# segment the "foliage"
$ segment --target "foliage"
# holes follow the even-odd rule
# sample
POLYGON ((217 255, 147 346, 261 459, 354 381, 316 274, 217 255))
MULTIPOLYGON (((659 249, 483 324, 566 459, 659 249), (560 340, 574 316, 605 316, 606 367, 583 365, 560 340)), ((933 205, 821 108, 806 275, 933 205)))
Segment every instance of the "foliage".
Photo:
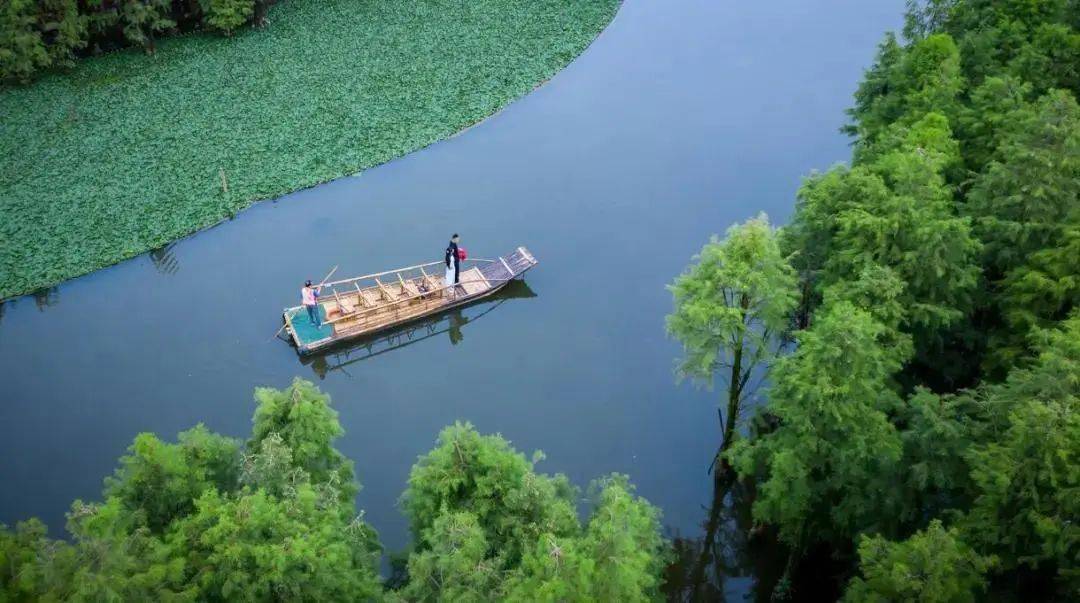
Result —
POLYGON ((174 26, 175 22, 168 17, 171 6, 171 0, 119 0, 118 20, 125 38, 132 43, 140 45, 149 53, 155 52, 155 35, 174 26))
MULTIPOLYGON (((837 167, 824 174, 811 177, 801 188, 795 216, 789 230, 788 245, 797 250, 795 265, 810 288, 819 293, 831 285, 853 281, 875 266, 887 267, 903 284, 896 300, 903 309, 902 327, 926 347, 935 339, 934 333, 962 318, 970 305, 979 270, 975 262, 978 248, 966 219, 956 216, 941 171, 952 162, 955 147, 943 117, 930 113, 902 133, 894 133, 896 150, 888 150, 889 140, 878 142, 876 162, 867 167, 837 167)), ((804 299, 804 312, 811 312, 815 301, 804 299)))
POLYGON ((538 454, 533 463, 516 451, 501 436, 481 436, 470 424, 455 423, 441 432, 435 449, 420 458, 410 472, 408 487, 402 497, 402 505, 419 548, 423 550, 437 545, 432 539, 434 522, 443 512, 469 510, 483 530, 488 547, 487 556, 502 555, 501 566, 517 565, 525 543, 534 543, 543 533, 556 536, 573 535, 578 529, 574 503, 575 491, 563 475, 551 477, 534 473, 534 462, 543 456, 538 454))
POLYGON ((1010 114, 1008 134, 984 173, 977 179, 967 198, 967 211, 975 217, 977 231, 986 244, 987 263, 992 269, 992 276, 1004 275, 1025 261, 1031 253, 1046 248, 1058 239, 1065 223, 1080 223, 1080 148, 1080 107, 1069 93, 1058 91, 1041 98, 1033 107, 1022 106, 1010 114))
POLYGON ((899 367, 899 362, 879 341, 888 331, 868 313, 843 300, 822 309, 810 329, 799 333, 796 351, 779 362, 769 394, 768 411, 780 421, 777 428, 750 441, 738 441, 728 454, 741 477, 760 476, 754 518, 777 526, 782 540, 799 548, 806 538, 844 538, 890 521, 882 490, 901 454, 900 438, 884 413, 897 406, 896 394, 889 388, 889 378, 899 367))
POLYGON ((635 496, 626 476, 612 475, 593 486, 599 490, 593 511, 583 534, 577 538, 559 538, 551 534, 541 536, 535 546, 528 550, 519 570, 511 579, 508 599, 516 601, 648 601, 657 599, 664 545, 659 533, 659 511, 645 500, 635 496))
POLYGON ((213 600, 286 600, 309 601, 340 600, 369 600, 381 591, 376 572, 379 548, 373 531, 360 521, 345 523, 334 504, 327 506, 310 484, 302 484, 291 497, 277 498, 261 490, 228 498, 211 489, 196 501, 197 512, 177 526, 170 538, 173 548, 185 552, 189 580, 198 586, 201 598, 213 600))
POLYGON ((695 263, 669 287, 674 297, 675 309, 666 322, 668 332, 683 344, 684 358, 678 368, 680 374, 711 383, 716 374, 726 381, 728 404, 721 447, 726 448, 732 442, 742 400, 751 390, 747 385, 759 369, 765 369, 780 351, 790 315, 797 301, 797 282, 795 272, 781 252, 775 231, 770 227, 767 217, 762 215, 741 225, 731 226, 723 240, 713 237, 694 258, 695 263))
POLYGON ((255 0, 207 0, 207 13, 206 22, 212 27, 228 34, 248 21, 254 13, 255 5, 255 0))
POLYGON ((50 64, 49 56, 36 25, 36 2, 32 0, 7 0, 0 8, 0 79, 16 78, 24 80, 35 71, 50 64))
POLYGON ((1080 314, 1062 322, 1062 328, 1041 333, 1038 358, 1031 368, 1014 371, 1005 383, 987 388, 987 404, 1008 415, 1008 428, 998 437, 988 439, 968 451, 968 461, 972 466, 971 475, 978 489, 978 495, 965 521, 970 541, 1001 557, 1006 569, 1022 563, 1034 567, 1049 563, 1073 592, 1080 584, 1080 527, 1075 523, 1080 514, 1080 314))
POLYGON ((962 541, 955 529, 946 530, 938 520, 933 520, 926 529, 899 543, 890 542, 879 536, 869 537, 863 535, 859 548, 861 576, 852 580, 845 593, 844 601, 859 602, 921 601, 928 603, 961 603, 978 601, 977 593, 985 588, 984 572, 992 565, 992 560, 982 557, 962 541))
POLYGON ((576 493, 563 476, 551 477, 533 472, 541 454, 528 461, 499 436, 482 436, 466 423, 444 428, 436 448, 416 462, 403 501, 416 538, 408 557, 408 575, 388 592, 377 574, 382 550, 376 532, 356 513, 351 465, 332 445, 343 432, 327 398, 308 382, 297 380, 285 390, 258 388, 252 435, 245 446, 198 426, 181 434, 177 444, 163 442, 152 434, 140 434, 106 485, 103 503, 74 503, 67 519, 71 542, 48 540, 44 526, 37 519, 19 523, 13 532, 0 524, 0 601, 47 600, 249 601, 398 600, 656 600, 667 546, 660 534, 659 511, 637 495, 626 476, 614 475, 597 482, 590 520, 583 528, 578 519, 576 493))
POLYGON ((334 410, 330 406, 330 397, 320 392, 311 382, 296 378, 288 389, 257 388, 255 392, 257 407, 253 420, 252 436, 247 445, 248 449, 257 453, 272 454, 265 446, 268 437, 275 436, 280 440, 275 444, 288 450, 291 466, 303 470, 314 482, 330 484, 339 490, 342 501, 350 503, 359 487, 355 483, 352 463, 333 447, 333 442, 344 433, 334 410))
POLYGON ((485 534, 475 515, 467 511, 446 511, 436 516, 423 539, 431 544, 431 548, 412 553, 408 559, 409 581, 402 593, 406 600, 416 601, 437 600, 469 602, 488 600, 501 589, 501 559, 488 559, 490 550, 485 534))
POLYGON ((194 502, 208 489, 227 490, 235 483, 238 469, 239 442, 208 432, 202 424, 180 434, 178 444, 164 443, 151 433, 139 434, 129 449, 130 454, 120 458, 120 467, 113 478, 106 479, 105 497, 114 497, 130 512, 139 512, 151 530, 159 534, 174 520, 192 511, 194 502))
POLYGON ((226 219, 260 199, 271 198, 377 165, 447 137, 485 118, 548 79, 581 52, 614 15, 619 0, 501 0, 406 2, 354 2, 342 0, 291 0, 272 7, 272 27, 228 38, 198 34, 159 40, 154 58, 128 50, 83 60, 71 74, 44 77, 30 86, 0 90, 0 112, 4 117, 0 151, 0 251, 0 298, 21 294, 129 258, 226 219), (221 173, 228 179, 228 193, 221 188, 221 173))
POLYGON ((499 436, 481 436, 470 425, 457 423, 441 432, 437 447, 414 465, 402 503, 413 529, 415 548, 408 559, 409 584, 401 591, 407 600, 438 600, 473 601, 503 598, 518 601, 652 600, 657 596, 665 546, 660 536, 659 511, 634 494, 626 476, 611 476, 593 485, 598 493, 587 526, 580 527, 574 507, 575 492, 562 476, 551 477, 534 473, 533 465, 499 436))
POLYGON ((1080 4, 1073 0, 909 0, 903 39, 888 33, 856 93, 846 132, 855 137, 852 164, 810 176, 798 193, 795 215, 780 240, 798 275, 802 298, 791 320, 799 329, 797 350, 774 365, 769 403, 756 418, 752 440, 739 442, 728 454, 742 476, 758 478, 754 518, 773 525, 792 550, 778 596, 792 593, 800 561, 812 545, 826 543, 842 565, 860 535, 861 574, 848 587, 848 600, 973 601, 989 578, 995 597, 1069 599, 1080 587, 1080 531, 1077 527, 1080 471, 1077 395, 1080 382, 1080 162, 1080 105, 1080 4))

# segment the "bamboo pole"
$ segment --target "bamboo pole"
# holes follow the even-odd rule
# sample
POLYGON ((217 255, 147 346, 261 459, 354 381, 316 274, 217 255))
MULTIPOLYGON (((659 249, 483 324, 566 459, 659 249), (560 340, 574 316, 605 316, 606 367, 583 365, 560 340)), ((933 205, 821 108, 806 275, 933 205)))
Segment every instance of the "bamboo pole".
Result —
MULTIPOLYGON (((444 264, 442 261, 436 261, 423 264, 417 265, 360 276, 327 283, 324 285, 331 286, 367 279, 383 276, 400 272, 404 272, 412 270, 416 270, 421 268, 444 264)), ((465 262, 480 262, 493 263, 495 260, 480 258, 471 258, 465 262)))

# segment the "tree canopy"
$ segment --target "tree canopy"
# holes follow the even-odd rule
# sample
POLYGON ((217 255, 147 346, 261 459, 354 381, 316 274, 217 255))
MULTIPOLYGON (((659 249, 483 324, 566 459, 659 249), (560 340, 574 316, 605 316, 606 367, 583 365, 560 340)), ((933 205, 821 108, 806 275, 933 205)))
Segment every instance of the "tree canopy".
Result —
POLYGON ((849 601, 970 601, 982 598, 1067 599, 1078 590, 1080 472, 1077 391, 1080 381, 1080 180, 1079 163, 1080 5, 1074 0, 911 0, 902 37, 888 33, 857 91, 846 131, 854 137, 852 162, 809 176, 798 193, 794 216, 778 237, 799 278, 800 301, 790 318, 797 345, 773 366, 767 400, 753 421, 751 435, 726 452, 741 476, 756 486, 753 516, 791 546, 787 577, 793 575, 810 547, 825 547, 855 574, 844 595, 849 601))
POLYGON ((443 430, 435 449, 418 459, 402 501, 414 533, 403 579, 385 584, 378 572, 382 551, 377 534, 355 509, 356 484, 351 463, 333 445, 344 432, 328 397, 310 383, 298 379, 287 389, 257 388, 252 434, 247 443, 212 433, 201 425, 180 434, 175 444, 148 433, 138 435, 113 476, 106 479, 102 502, 75 501, 67 518, 71 541, 48 539, 44 524, 35 519, 19 522, 12 531, 0 525, 0 601, 61 600, 275 601, 378 600, 451 600, 455 601, 528 600, 655 600, 668 546, 660 534, 659 510, 635 494, 627 476, 613 475, 594 482, 590 517, 583 526, 578 517, 578 491, 563 477, 536 473, 540 452, 530 462, 499 435, 482 436, 471 425, 458 423, 443 430))

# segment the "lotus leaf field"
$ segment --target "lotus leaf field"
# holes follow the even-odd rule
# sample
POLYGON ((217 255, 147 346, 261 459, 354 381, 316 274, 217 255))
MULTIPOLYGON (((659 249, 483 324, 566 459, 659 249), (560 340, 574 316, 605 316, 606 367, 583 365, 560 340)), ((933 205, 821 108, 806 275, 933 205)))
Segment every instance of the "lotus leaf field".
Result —
POLYGON ((267 28, 241 30, 231 37, 202 33, 162 39, 154 56, 133 49, 82 60, 68 71, 51 73, 29 85, 0 89, 0 299, 26 293, 131 257, 226 219, 255 202, 369 168, 438 141, 488 116, 547 79, 581 53, 614 16, 619 0, 284 0, 272 9, 267 28))

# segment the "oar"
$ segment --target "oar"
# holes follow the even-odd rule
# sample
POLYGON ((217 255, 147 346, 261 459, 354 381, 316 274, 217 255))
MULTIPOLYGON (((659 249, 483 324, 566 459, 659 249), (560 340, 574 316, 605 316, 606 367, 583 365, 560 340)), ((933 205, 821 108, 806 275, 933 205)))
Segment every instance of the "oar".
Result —
MULTIPOLYGON (((335 273, 339 266, 340 265, 335 265, 332 269, 316 287, 319 288, 330 279, 331 276, 335 273)), ((266 342, 268 343, 279 336, 282 331, 286 328, 287 324, 288 323, 284 323, 271 338, 266 342)))

